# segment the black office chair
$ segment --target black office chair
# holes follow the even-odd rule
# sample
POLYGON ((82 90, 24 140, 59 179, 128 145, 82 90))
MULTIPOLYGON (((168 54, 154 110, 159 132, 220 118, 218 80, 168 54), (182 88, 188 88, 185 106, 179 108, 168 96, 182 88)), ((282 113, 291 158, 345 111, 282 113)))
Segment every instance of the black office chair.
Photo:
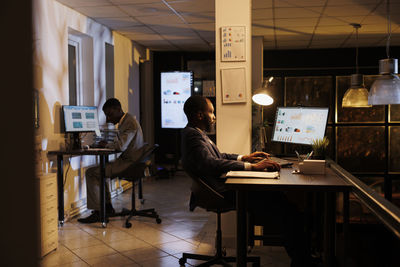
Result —
POLYGON ((148 209, 137 210, 135 207, 135 182, 137 182, 139 186, 138 191, 138 197, 143 204, 144 200, 142 194, 142 181, 143 177, 148 177, 150 174, 149 168, 151 164, 150 157, 159 146, 158 143, 152 146, 147 144, 141 158, 130 166, 127 170, 120 174, 120 178, 127 180, 132 182, 131 206, 130 210, 124 208, 120 213, 116 213, 113 217, 116 216, 128 216, 125 222, 125 227, 129 229, 132 225, 129 220, 134 216, 138 216, 154 218, 156 219, 156 223, 159 224, 162 222, 154 208, 148 209))
MULTIPOLYGON (((188 259, 202 260, 207 261, 198 266, 210 266, 216 264, 220 264, 226 266, 232 266, 227 263, 230 262, 236 262, 236 257, 227 257, 225 252, 222 248, 221 216, 221 214, 235 209, 235 207, 220 194, 214 190, 201 179, 194 176, 187 172, 192 179, 191 196, 189 206, 190 211, 193 211, 197 206, 216 213, 217 217, 216 244, 215 242, 216 250, 216 254, 213 256, 188 253, 183 253, 179 261, 180 266, 184 266, 188 259)), ((260 257, 247 257, 247 262, 253 262, 253 266, 256 267, 260 266, 260 257)))

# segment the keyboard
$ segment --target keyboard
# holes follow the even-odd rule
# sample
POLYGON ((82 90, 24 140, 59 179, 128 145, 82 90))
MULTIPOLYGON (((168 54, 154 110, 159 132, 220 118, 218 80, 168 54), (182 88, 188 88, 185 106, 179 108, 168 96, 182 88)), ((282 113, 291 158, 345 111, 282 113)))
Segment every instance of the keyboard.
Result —
POLYGON ((293 163, 293 162, 280 158, 272 156, 270 158, 271 160, 276 162, 282 167, 288 167, 292 165, 293 163))

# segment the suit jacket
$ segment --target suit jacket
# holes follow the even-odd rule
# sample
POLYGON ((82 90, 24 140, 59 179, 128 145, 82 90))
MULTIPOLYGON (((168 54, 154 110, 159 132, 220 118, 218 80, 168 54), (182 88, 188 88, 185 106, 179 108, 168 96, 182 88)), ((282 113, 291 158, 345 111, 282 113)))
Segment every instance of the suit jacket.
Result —
POLYGON ((135 117, 128 113, 127 113, 121 122, 119 123, 117 135, 112 143, 107 144, 107 148, 113 148, 122 152, 118 158, 113 162, 108 165, 110 165, 111 177, 116 176, 123 171, 128 167, 134 162, 138 160, 142 155, 144 151, 145 147, 142 130, 140 125, 135 118, 135 117))
POLYGON ((185 171, 198 177, 201 178, 214 189, 220 192, 225 191, 224 180, 219 177, 225 173, 232 170, 244 170, 244 162, 237 161, 238 154, 233 154, 221 153, 216 146, 208 137, 204 132, 188 124, 182 131, 181 141, 182 143, 181 147, 182 151, 182 164, 185 171))

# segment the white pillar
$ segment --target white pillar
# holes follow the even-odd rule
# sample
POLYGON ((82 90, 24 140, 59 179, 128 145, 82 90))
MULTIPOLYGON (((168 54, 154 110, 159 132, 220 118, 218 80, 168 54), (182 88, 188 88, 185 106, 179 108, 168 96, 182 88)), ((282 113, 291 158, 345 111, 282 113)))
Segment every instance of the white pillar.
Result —
MULTIPOLYGON (((252 83, 251 68, 252 57, 251 50, 252 46, 251 39, 251 0, 215 0, 215 13, 216 21, 215 25, 216 43, 215 47, 216 53, 216 113, 217 121, 216 130, 217 144, 219 149, 223 152, 229 153, 248 154, 251 150, 251 128, 252 124, 251 107, 251 89, 252 83), (221 28, 227 26, 245 26, 245 61, 231 62, 221 62, 221 28), (245 90, 246 96, 245 103, 223 104, 221 88, 221 69, 232 68, 241 68, 245 67, 245 90)), ((236 239, 236 217, 235 212, 231 212, 222 214, 222 226, 223 242, 225 247, 235 247, 236 239)))
POLYGON ((216 34, 216 43, 215 47, 216 53, 216 114, 217 120, 216 129, 217 145, 222 152, 244 154, 248 154, 251 149, 251 60, 251 46, 251 0, 215 0, 216 34), (226 26, 245 26, 245 55, 246 61, 232 62, 221 62, 221 27, 226 26), (245 67, 246 103, 222 104, 221 83, 221 69, 230 68, 240 68, 245 67))

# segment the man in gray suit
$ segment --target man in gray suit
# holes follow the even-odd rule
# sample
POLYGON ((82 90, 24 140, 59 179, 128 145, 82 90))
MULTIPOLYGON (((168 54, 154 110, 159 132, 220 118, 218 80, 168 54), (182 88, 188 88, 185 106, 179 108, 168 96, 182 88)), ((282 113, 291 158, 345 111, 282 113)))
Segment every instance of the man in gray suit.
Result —
MULTIPOLYGON (((249 155, 242 155, 221 153, 215 144, 210 140, 205 132, 210 131, 216 119, 214 113, 214 108, 210 100, 201 96, 192 96, 184 103, 184 111, 188 120, 188 124, 182 131, 182 162, 184 170, 190 175, 194 175, 200 178, 234 205, 235 203, 235 192, 231 190, 226 189, 224 183, 225 179, 221 178, 221 175, 231 170, 276 171, 280 170, 279 164, 269 159, 267 153, 261 152, 255 152, 249 155)), ((283 228, 284 245, 288 254, 292 259, 291 266, 311 266, 309 249, 305 243, 305 234, 303 228, 303 223, 296 206, 290 203, 283 192, 264 192, 260 191, 248 193, 248 210, 262 221, 267 222, 273 218, 276 224, 283 228)))
MULTIPOLYGON (((102 146, 123 152, 115 161, 107 163, 105 167, 105 173, 106 177, 113 178, 117 177, 133 163, 139 159, 142 156, 144 148, 144 143, 142 130, 140 125, 135 118, 135 117, 128 113, 124 113, 118 99, 110 98, 105 103, 102 108, 105 115, 107 123, 112 123, 117 126, 118 132, 116 137, 112 143, 101 142, 102 146)), ((100 169, 98 165, 87 169, 86 174, 87 202, 87 208, 94 210, 90 216, 78 219, 78 222, 83 223, 92 223, 100 221, 100 216, 99 212, 100 208, 99 198, 100 192, 100 169)), ((106 217, 115 213, 111 203, 110 194, 107 186, 106 189, 106 217)))

